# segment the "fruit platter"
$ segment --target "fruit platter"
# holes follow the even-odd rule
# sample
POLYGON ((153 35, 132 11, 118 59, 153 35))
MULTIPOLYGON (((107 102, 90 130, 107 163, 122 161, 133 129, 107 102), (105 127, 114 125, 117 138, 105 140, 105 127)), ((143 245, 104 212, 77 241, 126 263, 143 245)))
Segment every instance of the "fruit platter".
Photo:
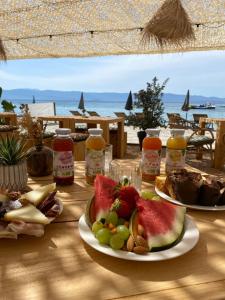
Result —
POLYGON ((63 207, 61 201, 56 198, 56 185, 57 184, 53 183, 28 192, 24 194, 17 192, 0 191, 0 238, 8 238, 17 239, 19 235, 28 235, 38 237, 44 236, 44 230, 45 226, 53 221, 57 216, 61 214, 63 207))
POLYGON ((215 176, 209 175, 201 175, 200 173, 196 172, 187 171, 186 169, 183 169, 178 172, 172 172, 165 176, 160 176, 156 177, 155 188, 156 193, 162 198, 174 204, 184 206, 191 209, 210 211, 221 211, 225 210, 225 181, 215 176))
POLYGON ((132 185, 119 183, 103 175, 97 175, 94 183, 95 191, 94 197, 88 202, 85 214, 79 219, 79 229, 81 238, 93 248, 105 254, 124 259, 144 261, 153 261, 169 259, 182 255, 192 249, 198 241, 199 235, 198 229, 190 217, 186 216, 186 208, 172 204, 160 198, 156 193, 149 191, 143 191, 140 195, 132 185))

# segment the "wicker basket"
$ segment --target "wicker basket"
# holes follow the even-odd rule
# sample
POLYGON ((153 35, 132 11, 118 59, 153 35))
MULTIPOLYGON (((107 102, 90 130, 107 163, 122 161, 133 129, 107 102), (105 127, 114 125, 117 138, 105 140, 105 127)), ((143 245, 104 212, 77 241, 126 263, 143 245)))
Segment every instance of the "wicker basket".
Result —
POLYGON ((0 188, 2 189, 6 189, 10 191, 18 191, 26 189, 28 177, 27 174, 27 169, 26 160, 24 160, 24 161, 16 165, 10 165, 4 166, 6 165, 0 165, 0 188))

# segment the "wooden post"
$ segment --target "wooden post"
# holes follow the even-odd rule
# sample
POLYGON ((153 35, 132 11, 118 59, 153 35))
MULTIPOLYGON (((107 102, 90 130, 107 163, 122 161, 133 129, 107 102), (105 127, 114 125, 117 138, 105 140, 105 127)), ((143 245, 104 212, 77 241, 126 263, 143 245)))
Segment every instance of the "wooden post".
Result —
POLYGON ((225 120, 217 123, 218 129, 217 127, 217 132, 215 148, 214 163, 214 167, 217 169, 222 169, 225 162, 225 124, 225 120))
POLYGON ((109 123, 103 122, 105 123, 99 122, 100 124, 100 126, 103 130, 103 137, 107 145, 108 143, 109 145, 109 123))
POLYGON ((118 130, 117 135, 118 141, 117 145, 118 149, 117 147, 118 158, 123 158, 124 154, 124 119, 120 119, 122 120, 118 122, 118 130))

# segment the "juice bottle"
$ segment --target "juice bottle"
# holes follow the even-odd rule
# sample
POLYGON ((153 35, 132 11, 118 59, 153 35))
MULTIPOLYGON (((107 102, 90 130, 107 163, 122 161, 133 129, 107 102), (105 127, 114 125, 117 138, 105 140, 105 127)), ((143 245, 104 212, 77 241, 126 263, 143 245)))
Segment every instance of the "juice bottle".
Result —
POLYGON ((60 128, 55 130, 57 135, 54 139, 53 144, 53 175, 54 181, 58 185, 68 185, 73 184, 74 180, 74 169, 73 146, 73 142, 71 137, 70 136, 71 130, 66 128, 60 128))
POLYGON ((162 143, 159 137, 160 130, 156 129, 146 129, 146 133, 147 135, 144 139, 142 145, 142 179, 146 181, 154 181, 156 176, 160 175, 160 171, 161 153, 162 143))
POLYGON ((86 171, 86 179, 87 183, 92 184, 94 183, 94 181, 96 174, 101 173, 99 174, 104 174, 105 157, 104 155, 105 145, 105 141, 102 136, 102 129, 90 128, 92 129, 88 129, 89 134, 90 134, 87 140, 86 141, 86 148, 85 159, 86 163, 85 167, 86 171))
POLYGON ((187 143, 185 138, 184 135, 185 130, 181 129, 172 129, 171 132, 171 137, 167 140, 166 161, 166 173, 173 171, 179 171, 179 170, 184 168, 185 167, 185 163, 186 149, 187 143))

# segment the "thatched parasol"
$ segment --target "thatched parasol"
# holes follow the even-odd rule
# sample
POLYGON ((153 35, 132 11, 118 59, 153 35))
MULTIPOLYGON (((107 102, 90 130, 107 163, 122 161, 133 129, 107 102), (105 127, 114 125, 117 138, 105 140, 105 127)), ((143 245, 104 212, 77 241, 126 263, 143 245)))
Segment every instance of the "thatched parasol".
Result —
POLYGON ((130 92, 127 99, 125 107, 125 110, 127 110, 131 111, 133 108, 133 104, 132 93, 130 90, 130 92))
POLYGON ((1 39, 0 40, 0 59, 4 60, 5 62, 7 59, 7 57, 6 52, 1 39))
POLYGON ((170 44, 176 44, 174 45, 179 46, 183 43, 181 42, 193 40, 195 39, 195 37, 191 22, 188 15, 182 5, 180 0, 166 0, 153 17, 147 24, 143 31, 143 37, 142 42, 150 42, 154 39, 160 47, 166 46, 170 44))

